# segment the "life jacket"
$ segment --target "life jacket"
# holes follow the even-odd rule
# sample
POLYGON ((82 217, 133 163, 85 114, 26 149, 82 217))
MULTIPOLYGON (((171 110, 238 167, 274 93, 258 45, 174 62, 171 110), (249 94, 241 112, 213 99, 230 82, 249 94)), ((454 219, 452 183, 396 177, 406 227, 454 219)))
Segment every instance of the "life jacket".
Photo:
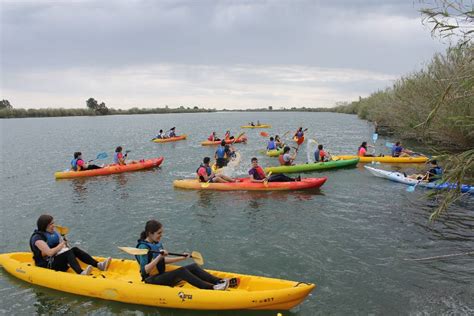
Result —
POLYGON ((174 131, 170 131, 169 136, 170 137, 176 137, 176 135, 174 131))
POLYGON ((298 138, 300 138, 304 136, 304 133, 301 131, 299 131, 294 135, 298 138))
POLYGON ((214 137, 215 139, 214 134, 211 134, 208 138, 209 141, 214 141, 214 137))
POLYGON ((261 180, 265 178, 266 176, 264 171, 261 166, 257 166, 256 168, 252 168, 251 170, 255 170, 255 172, 253 174, 254 179, 257 180, 261 180))
POLYGON ((392 148, 391 153, 392 157, 399 157, 403 149, 401 146, 396 146, 395 144, 392 148))
POLYGON ((78 159, 73 158, 71 161, 71 169, 75 171, 77 171, 78 168, 77 163, 78 159))
MULTIPOLYGON (((162 242, 155 243, 151 243, 145 240, 139 239, 137 242, 136 248, 139 248, 140 245, 144 245, 148 250, 152 250, 147 253, 147 264, 148 264, 159 255, 160 250, 164 249, 161 243, 162 242)), ((165 266, 166 266, 164 258, 158 262, 156 266, 157 270, 158 270, 158 274, 161 274, 165 272, 165 266)), ((140 269, 140 273, 142 277, 142 281, 148 277, 149 276, 141 266, 140 269)), ((136 260, 140 265, 139 257, 140 256, 135 256, 136 260)))
POLYGON ((207 176, 209 177, 211 175, 212 171, 211 167, 210 166, 206 166, 203 164, 201 164, 196 171, 197 174, 200 180, 200 181, 205 182, 204 178, 200 175, 199 176, 199 172, 200 168, 205 168, 207 176))
POLYGON ((428 181, 431 182, 441 179, 442 175, 442 171, 441 167, 437 166, 429 170, 430 174, 428 181))
POLYGON ((162 134, 159 134, 155 137, 158 139, 162 139, 163 138, 162 134))
POLYGON ((314 154, 314 158, 316 162, 319 162, 321 159, 320 155, 320 151, 321 150, 317 149, 314 154))
POLYGON ((282 155, 279 155, 278 160, 279 158, 280 165, 291 165, 291 163, 289 160, 288 162, 283 159, 284 154, 280 154, 282 155))
POLYGON ((46 232, 38 231, 36 228, 30 238, 30 248, 33 254, 33 258, 36 266, 43 267, 48 267, 49 259, 48 257, 43 257, 41 250, 34 243, 38 240, 42 240, 46 242, 50 248, 53 248, 59 244, 59 233, 57 237, 57 242, 55 245, 56 239, 56 234, 50 234, 46 232))
POLYGON ((122 153, 116 152, 115 151, 113 160, 115 164, 120 164, 119 160, 118 155, 122 153))
POLYGON ((269 141, 267 146, 267 150, 275 150, 276 148, 275 141, 269 141))
POLYGON ((226 149, 225 146, 220 146, 217 150, 216 152, 217 156, 218 159, 222 159, 225 158, 226 153, 226 149))

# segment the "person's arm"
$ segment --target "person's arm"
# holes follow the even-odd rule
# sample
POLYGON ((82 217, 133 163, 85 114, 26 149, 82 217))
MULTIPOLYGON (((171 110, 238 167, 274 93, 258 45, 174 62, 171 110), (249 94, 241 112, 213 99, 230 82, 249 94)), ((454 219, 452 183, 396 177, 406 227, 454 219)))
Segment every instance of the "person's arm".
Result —
MULTIPOLYGON (((159 262, 159 261, 163 259, 166 260, 166 258, 165 258, 168 254, 169 253, 165 250, 163 250, 159 255, 147 264, 144 267, 146 273, 148 274, 152 273, 151 272, 156 266, 159 262)), ((145 254, 144 256, 146 256, 145 254)))
POLYGON ((38 240, 35 242, 35 246, 41 251, 42 255, 46 257, 46 256, 49 257, 53 256, 63 248, 64 248, 66 243, 65 242, 64 240, 61 240, 59 244, 55 247, 54 248, 50 248, 46 242, 42 240, 38 240))
POLYGON ((190 258, 190 254, 188 253, 183 253, 187 256, 185 257, 172 257, 174 258, 166 257, 165 259, 165 263, 173 263, 183 261, 189 258, 190 258))

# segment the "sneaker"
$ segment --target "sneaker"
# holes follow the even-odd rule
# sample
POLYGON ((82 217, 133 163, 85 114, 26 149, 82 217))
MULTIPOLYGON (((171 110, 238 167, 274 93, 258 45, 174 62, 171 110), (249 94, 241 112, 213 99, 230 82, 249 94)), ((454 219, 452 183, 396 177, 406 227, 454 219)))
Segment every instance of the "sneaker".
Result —
POLYGON ((84 275, 90 275, 92 271, 92 267, 93 266, 89 265, 79 274, 84 275))
POLYGON ((98 269, 102 271, 106 271, 108 268, 111 262, 112 258, 110 257, 107 258, 107 259, 103 261, 98 263, 97 266, 98 269))
POLYGON ((219 283, 213 286, 213 289, 216 290, 227 290, 228 286, 229 288, 229 283, 228 279, 224 279, 220 282, 222 283, 219 283))
POLYGON ((233 277, 235 278, 230 278, 229 281, 229 286, 230 288, 234 288, 238 287, 238 286, 240 283, 240 278, 233 277))

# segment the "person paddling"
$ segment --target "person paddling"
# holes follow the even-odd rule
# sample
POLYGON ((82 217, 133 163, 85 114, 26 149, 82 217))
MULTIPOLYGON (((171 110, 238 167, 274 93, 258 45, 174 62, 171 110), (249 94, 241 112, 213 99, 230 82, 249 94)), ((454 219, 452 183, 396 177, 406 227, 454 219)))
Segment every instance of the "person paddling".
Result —
POLYGON ((247 172, 249 173, 251 182, 261 183, 266 181, 271 182, 288 182, 301 181, 301 177, 293 178, 287 176, 283 174, 275 174, 268 177, 263 169, 258 163, 258 159, 254 156, 251 160, 251 162, 252 168, 247 172))
POLYGON ((166 138, 164 134, 163 135, 163 131, 164 130, 160 129, 158 135, 154 138, 157 139, 162 139, 166 138))
POLYGON ((284 147, 284 143, 281 140, 279 136, 280 135, 276 135, 274 141, 275 139, 275 143, 277 147, 278 148, 282 148, 284 147))
POLYGON ((175 127, 172 127, 169 132, 168 138, 177 137, 175 129, 175 127))
POLYGON ((226 290, 229 286, 234 287, 238 285, 238 278, 219 278, 207 272, 195 263, 172 270, 168 270, 166 264, 182 261, 190 258, 190 254, 186 253, 186 257, 178 257, 172 258, 168 257, 168 251, 164 249, 161 239, 163 234, 163 225, 159 222, 155 220, 148 220, 145 225, 145 230, 141 232, 140 237, 138 240, 137 248, 151 250, 147 255, 137 255, 136 258, 140 266, 140 272, 143 283, 169 286, 173 287, 183 280, 194 286, 200 289, 215 290, 226 290))
POLYGON ((374 157, 374 155, 370 154, 367 153, 368 147, 375 147, 371 145, 368 145, 366 141, 365 141, 359 146, 357 154, 360 157, 374 157))
POLYGON ((229 140, 231 136, 231 134, 230 130, 227 130, 225 133, 224 138, 225 140, 229 140))
POLYGON ((398 141, 392 146, 391 151, 392 158, 393 157, 409 157, 413 152, 402 147, 400 141, 398 141))
POLYGON ((98 169, 103 168, 94 164, 89 164, 85 162, 82 158, 82 153, 80 152, 75 152, 73 156, 74 157, 71 161, 71 170, 78 171, 80 171, 98 169))
POLYGON ((215 153, 216 164, 217 168, 222 168, 226 166, 228 162, 228 158, 230 158, 229 154, 228 156, 229 151, 229 147, 226 147, 226 141, 222 139, 221 143, 215 153))
POLYGON ((203 162, 196 171, 197 175, 198 178, 200 182, 223 183, 232 182, 236 182, 236 180, 230 177, 221 174, 217 175, 212 172, 212 169, 209 164, 210 162, 210 158, 206 156, 203 160, 203 162))
POLYGON ((285 146, 283 150, 283 153, 278 157, 280 164, 281 165, 285 165, 289 166, 293 165, 293 162, 296 158, 296 151, 294 155, 290 155, 290 148, 289 146, 285 146))
POLYGON ((276 150, 277 148, 277 144, 276 146, 275 139, 272 137, 270 137, 270 138, 267 145, 267 150, 276 150))
POLYGON ((304 134, 303 127, 299 127, 295 134, 294 133, 294 138, 298 139, 297 140, 298 145, 299 144, 303 143, 302 139, 304 139, 304 134))
POLYGON ((54 219, 51 215, 43 214, 37 219, 37 226, 30 238, 30 247, 33 254, 33 258, 36 266, 64 272, 71 268, 78 274, 85 275, 90 275, 93 267, 97 268, 102 271, 107 271, 112 259, 110 257, 101 262, 97 261, 84 251, 76 247, 70 248, 66 247, 66 242, 59 233, 55 230, 54 223, 54 219), (88 265, 85 269, 82 269, 77 260, 78 259, 88 265))
POLYGON ((314 154, 315 163, 316 162, 326 162, 330 160, 331 158, 329 154, 323 149, 323 145, 321 144, 319 144, 317 149, 314 154))
POLYGON ((214 130, 208 138, 209 141, 220 141, 220 139, 216 136, 216 132, 214 130))
POLYGON ((122 154, 122 150, 123 150, 121 146, 119 146, 115 149, 114 158, 114 163, 120 165, 126 165, 125 160, 127 157, 128 153, 125 153, 125 155, 122 154))

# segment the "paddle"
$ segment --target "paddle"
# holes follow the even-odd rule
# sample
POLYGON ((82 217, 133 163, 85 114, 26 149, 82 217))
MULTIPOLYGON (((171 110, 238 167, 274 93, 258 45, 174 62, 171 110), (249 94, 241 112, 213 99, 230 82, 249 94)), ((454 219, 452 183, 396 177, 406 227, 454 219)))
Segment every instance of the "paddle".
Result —
MULTIPOLYGON (((160 253, 159 251, 154 251, 146 249, 142 249, 130 247, 117 247, 121 250, 131 255, 145 255, 149 253, 147 252, 160 253)), ((198 251, 193 251, 190 256, 194 261, 197 264, 201 266, 205 263, 202 256, 201 253, 197 252, 198 251)), ((168 254, 174 256, 184 257, 188 256, 186 254, 174 253, 169 252, 168 254)))
POLYGON ((132 150, 126 150, 125 153, 124 157, 127 157, 128 153, 132 152, 130 151, 132 150))
POLYGON ((62 226, 55 224, 54 226, 56 231, 60 234, 66 243, 66 247, 70 248, 69 247, 69 245, 68 240, 67 240, 65 235, 69 233, 69 228, 64 226, 62 226))
POLYGON ((234 139, 232 143, 233 143, 245 134, 245 132, 240 133, 235 139, 234 137, 234 139))
MULTIPOLYGON (((392 149, 395 144, 390 142, 386 142, 385 145, 388 148, 392 149)), ((412 150, 411 154, 420 156, 427 157, 427 156, 423 154, 418 152, 413 152, 412 150)))
POLYGON ((108 154, 106 152, 102 152, 98 154, 97 154, 96 158, 88 161, 88 163, 89 163, 95 160, 104 159, 108 157, 108 154))
POLYGON ((377 133, 373 133, 372 138, 374 144, 374 146, 378 138, 378 134, 377 133))
POLYGON ((267 132, 263 131, 259 133, 261 134, 260 135, 263 137, 269 137, 269 134, 267 132))
POLYGON ((268 187, 268 182, 269 178, 272 174, 272 171, 270 171, 267 175, 263 183, 265 187, 268 187))

